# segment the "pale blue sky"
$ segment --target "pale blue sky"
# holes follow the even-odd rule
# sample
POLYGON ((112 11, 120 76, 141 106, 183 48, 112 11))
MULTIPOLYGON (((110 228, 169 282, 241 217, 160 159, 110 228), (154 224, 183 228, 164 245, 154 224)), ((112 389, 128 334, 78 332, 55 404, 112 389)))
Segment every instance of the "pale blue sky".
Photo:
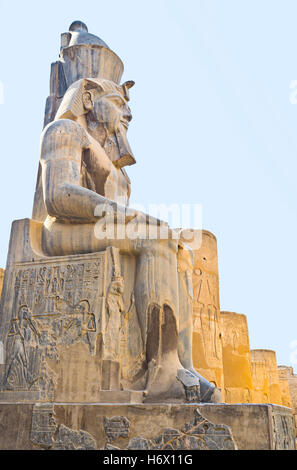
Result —
POLYGON ((87 23, 90 32, 99 35, 125 62, 125 79, 135 79, 136 85, 131 92, 131 106, 134 117, 129 130, 129 141, 139 164, 128 170, 132 181, 133 201, 140 203, 203 203, 204 228, 213 232, 218 238, 222 309, 248 315, 251 347, 276 349, 279 363, 290 364, 290 343, 297 338, 296 281, 297 200, 296 196, 297 152, 297 106, 290 104, 290 82, 297 78, 297 2, 293 0, 175 0, 85 1, 53 0, 49 2, 1 0, 0 5, 1 28, 0 55, 0 79, 4 86, 4 104, 0 105, 1 153, 0 199, 1 203, 0 265, 5 266, 11 221, 31 216, 45 101, 48 94, 50 63, 58 58, 61 33, 66 31, 73 20, 79 19, 87 23))

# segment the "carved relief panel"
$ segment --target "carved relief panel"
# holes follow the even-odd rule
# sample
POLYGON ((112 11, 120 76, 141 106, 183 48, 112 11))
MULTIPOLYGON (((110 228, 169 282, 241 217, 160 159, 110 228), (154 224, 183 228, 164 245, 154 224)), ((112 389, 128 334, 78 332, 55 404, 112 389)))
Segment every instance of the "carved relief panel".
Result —
POLYGON ((111 310, 110 290, 116 279, 124 289, 123 280, 120 276, 119 254, 117 250, 110 248, 103 252, 93 254, 45 259, 38 261, 15 264, 14 272, 12 316, 7 327, 8 332, 5 345, 6 357, 6 366, 1 388, 2 391, 27 392, 38 392, 41 399, 53 399, 56 383, 59 377, 59 365, 64 359, 60 353, 61 349, 67 355, 68 348, 82 343, 89 352, 89 357, 100 355, 104 360, 104 345, 110 347, 110 341, 115 349, 120 339, 120 331, 121 319, 112 319, 110 314, 111 310), (118 338, 113 330, 114 337, 110 339, 110 320, 119 325, 118 338))

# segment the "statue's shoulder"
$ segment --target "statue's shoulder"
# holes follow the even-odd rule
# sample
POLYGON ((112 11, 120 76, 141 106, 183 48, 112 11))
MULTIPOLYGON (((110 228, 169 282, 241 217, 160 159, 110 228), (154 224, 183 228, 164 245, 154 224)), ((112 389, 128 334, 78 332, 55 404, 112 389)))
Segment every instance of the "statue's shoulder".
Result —
POLYGON ((65 145, 65 140, 69 140, 69 136, 71 139, 71 145, 73 146, 77 145, 84 149, 88 148, 90 144, 87 134, 85 130, 81 125, 74 121, 69 119, 59 119, 61 120, 54 121, 48 124, 45 128, 42 135, 41 140, 42 147, 46 146, 54 141, 57 146, 60 141, 61 145, 65 145))

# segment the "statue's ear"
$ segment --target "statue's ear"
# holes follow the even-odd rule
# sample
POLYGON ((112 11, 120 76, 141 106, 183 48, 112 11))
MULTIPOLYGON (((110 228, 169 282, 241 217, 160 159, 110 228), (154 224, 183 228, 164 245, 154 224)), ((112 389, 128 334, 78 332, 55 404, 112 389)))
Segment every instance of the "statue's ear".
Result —
POLYGON ((88 112, 93 110, 93 105, 92 96, 90 92, 84 92, 82 96, 83 103, 84 109, 88 112))

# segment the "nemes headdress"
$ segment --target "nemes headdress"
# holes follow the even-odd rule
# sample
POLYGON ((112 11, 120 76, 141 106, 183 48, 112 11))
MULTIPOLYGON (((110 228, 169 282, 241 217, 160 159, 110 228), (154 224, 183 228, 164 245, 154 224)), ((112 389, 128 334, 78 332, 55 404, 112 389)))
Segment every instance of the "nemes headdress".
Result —
POLYGON ((83 101, 82 97, 85 92, 91 92, 93 99, 103 96, 110 93, 120 93, 129 102, 129 90, 134 84, 133 80, 120 85, 119 85, 109 80, 92 78, 85 78, 77 81, 70 86, 66 92, 59 108, 55 116, 55 120, 62 119, 70 119, 75 120, 87 112, 83 105, 83 101))

